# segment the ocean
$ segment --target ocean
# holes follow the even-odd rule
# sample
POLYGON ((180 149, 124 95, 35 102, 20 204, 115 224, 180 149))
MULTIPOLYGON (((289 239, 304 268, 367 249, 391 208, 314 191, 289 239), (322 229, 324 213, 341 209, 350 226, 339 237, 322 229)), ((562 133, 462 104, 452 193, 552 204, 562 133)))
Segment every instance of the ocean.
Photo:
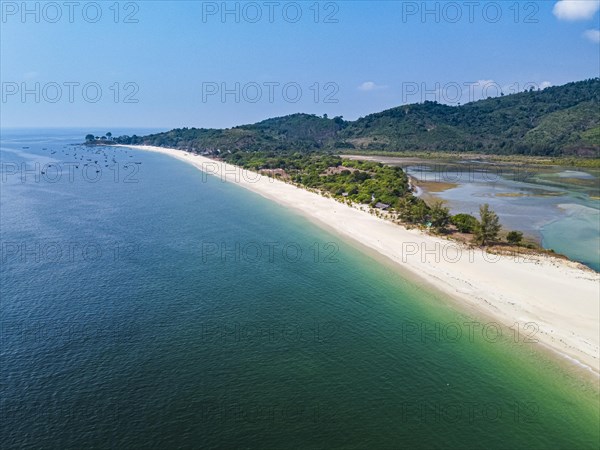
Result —
POLYGON ((2 130, 0 142, 1 181, 0 188, 0 440, 3 448, 34 447, 58 448, 189 447, 220 448, 482 448, 490 449, 599 448, 599 388, 595 382, 530 343, 531 332, 512 329, 463 313, 454 302, 404 274, 391 265, 299 215, 253 193, 210 176, 165 155, 120 148, 87 149, 78 145, 88 130, 2 130))

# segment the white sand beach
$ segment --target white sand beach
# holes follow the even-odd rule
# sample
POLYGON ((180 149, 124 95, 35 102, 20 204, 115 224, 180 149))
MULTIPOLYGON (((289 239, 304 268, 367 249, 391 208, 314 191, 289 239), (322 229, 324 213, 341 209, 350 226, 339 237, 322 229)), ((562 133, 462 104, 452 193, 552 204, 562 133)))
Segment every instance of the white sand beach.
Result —
POLYGON ((469 309, 475 309, 488 317, 492 317, 504 326, 514 328, 517 321, 520 325, 521 341, 530 335, 551 349, 599 374, 600 340, 600 274, 572 262, 550 257, 497 256, 486 253, 481 250, 471 250, 452 241, 432 236, 418 230, 409 230, 361 210, 283 182, 214 160, 179 150, 146 146, 129 146, 138 149, 162 153, 190 163, 205 172, 248 189, 285 206, 290 207, 390 259, 406 270, 459 301, 469 309), (526 323, 535 323, 539 331, 526 323))

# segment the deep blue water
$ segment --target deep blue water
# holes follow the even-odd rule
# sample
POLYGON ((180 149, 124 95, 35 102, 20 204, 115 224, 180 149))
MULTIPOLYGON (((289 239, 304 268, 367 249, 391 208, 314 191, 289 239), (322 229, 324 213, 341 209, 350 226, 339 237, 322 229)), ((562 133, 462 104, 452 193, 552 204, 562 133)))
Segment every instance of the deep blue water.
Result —
POLYGON ((208 176, 181 162, 163 155, 116 148, 90 149, 69 145, 81 141, 86 130, 1 132, 0 238, 2 246, 0 280, 0 440, 2 447, 96 448, 149 447, 269 448, 598 448, 598 389, 521 340, 516 344, 508 328, 495 340, 478 333, 469 340, 465 323, 474 319, 458 312, 450 302, 299 216, 252 193, 208 176))

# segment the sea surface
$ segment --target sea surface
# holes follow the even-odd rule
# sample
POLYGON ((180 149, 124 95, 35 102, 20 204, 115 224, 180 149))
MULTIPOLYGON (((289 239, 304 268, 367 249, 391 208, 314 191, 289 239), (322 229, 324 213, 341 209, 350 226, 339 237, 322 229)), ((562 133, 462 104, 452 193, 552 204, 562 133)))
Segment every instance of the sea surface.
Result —
MULTIPOLYGON (((75 145, 89 130, 2 130, 0 142, 1 181, 0 188, 0 447, 87 448, 400 448, 573 449, 598 448, 600 411, 598 384, 560 360, 537 350, 534 324, 531 329, 513 329, 461 313, 454 303, 387 264, 292 212, 257 195, 213 177, 169 156, 121 148, 90 149, 75 145)), ((139 130, 113 130, 113 134, 144 134, 139 130)))

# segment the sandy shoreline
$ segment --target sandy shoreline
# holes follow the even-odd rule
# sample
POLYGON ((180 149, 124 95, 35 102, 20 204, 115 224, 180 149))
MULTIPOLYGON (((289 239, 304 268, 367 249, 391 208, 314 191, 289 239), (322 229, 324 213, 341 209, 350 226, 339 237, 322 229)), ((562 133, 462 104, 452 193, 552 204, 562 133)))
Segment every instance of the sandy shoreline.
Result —
POLYGON ((572 362, 589 367, 596 374, 600 374, 600 275, 575 263, 549 257, 497 256, 477 250, 470 250, 454 242, 428 235, 418 230, 409 230, 360 210, 286 183, 227 164, 179 150, 146 146, 126 146, 138 149, 162 153, 190 163, 199 169, 224 181, 232 182, 285 206, 290 207, 392 260, 402 268, 417 276, 436 288, 489 317, 493 317, 504 326, 515 328, 515 322, 519 322, 522 332, 521 341, 533 332, 532 337, 548 347, 564 355, 572 362), (533 322, 538 330, 526 325, 533 322))

